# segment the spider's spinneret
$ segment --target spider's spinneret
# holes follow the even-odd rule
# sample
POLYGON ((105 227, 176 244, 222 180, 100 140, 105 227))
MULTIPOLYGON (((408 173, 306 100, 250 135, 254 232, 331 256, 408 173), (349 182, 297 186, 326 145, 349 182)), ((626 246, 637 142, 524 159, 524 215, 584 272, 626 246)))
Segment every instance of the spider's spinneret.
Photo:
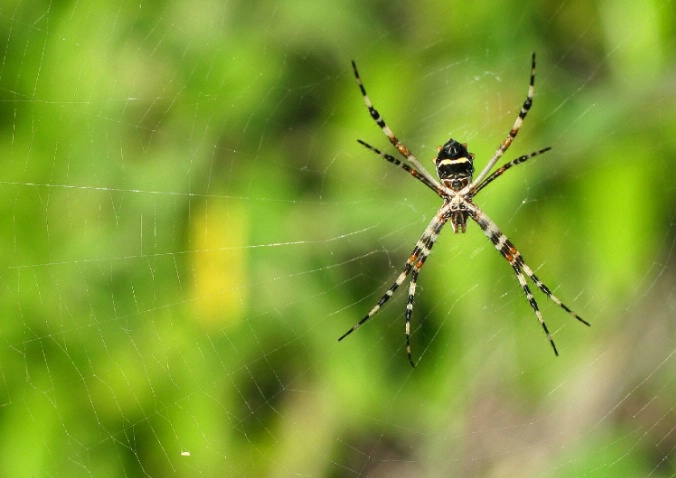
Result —
POLYGON ((466 144, 462 144, 451 138, 448 142, 438 148, 438 154, 434 161, 436 168, 438 177, 445 186, 457 192, 463 189, 471 182, 474 170, 473 161, 475 155, 468 152, 466 144))

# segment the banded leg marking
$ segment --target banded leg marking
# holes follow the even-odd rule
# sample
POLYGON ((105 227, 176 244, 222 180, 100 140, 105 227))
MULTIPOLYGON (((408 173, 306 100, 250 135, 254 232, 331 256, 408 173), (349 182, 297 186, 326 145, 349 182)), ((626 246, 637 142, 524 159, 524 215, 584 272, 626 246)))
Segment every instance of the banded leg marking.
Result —
POLYGON ((409 258, 406 262, 403 269, 392 286, 384 294, 370 312, 339 338, 338 341, 342 340, 360 327, 377 313, 381 308, 393 295, 409 274, 411 274, 411 281, 409 285, 409 295, 406 310, 405 318, 406 348, 409 361, 414 368, 415 366, 411 356, 410 337, 410 323, 417 284, 418 275, 438 238, 439 233, 448 219, 449 204, 444 204, 439 210, 427 227, 423 234, 417 242, 409 258))
POLYGON ((556 355, 559 355, 553 339, 548 329, 535 299, 528 286, 525 276, 528 276, 533 282, 546 296, 576 319, 585 325, 590 326, 588 322, 583 319, 567 306, 551 292, 549 288, 533 273, 532 269, 528 266, 520 253, 507 237, 487 215, 482 211, 476 205, 472 204, 470 217, 476 222, 501 254, 510 264, 514 270, 516 275, 529 303, 534 311, 556 355))
POLYGON ((419 269, 414 269, 411 276, 411 280, 409 286, 409 292, 408 301, 406 306, 405 321, 406 349, 408 360, 412 367, 415 368, 415 364, 412 358, 410 338, 411 334, 410 325, 413 308, 415 294, 416 292, 419 269))
POLYGON ((519 164, 523 163, 529 159, 544 153, 552 149, 548 147, 541 150, 525 155, 519 157, 503 165, 485 179, 482 183, 478 185, 472 193, 472 196, 476 196, 477 193, 512 167, 519 164))
POLYGON ((352 61, 353 72, 368 110, 371 117, 377 124, 388 138, 391 143, 398 151, 401 155, 405 157, 416 170, 432 184, 436 185, 439 189, 439 184, 436 180, 422 165, 406 146, 400 142, 386 123, 384 119, 373 105, 360 78, 355 62, 352 61))
POLYGON ((443 193, 437 183, 432 183, 420 172, 416 169, 399 160, 388 154, 383 152, 377 148, 359 139, 357 141, 362 145, 394 165, 399 166, 435 192, 439 196, 443 197, 443 193))
POLYGON ((553 294, 550 290, 533 272, 527 264, 523 261, 523 257, 517 253, 518 257, 521 262, 521 267, 525 273, 547 297, 564 310, 580 322, 589 327, 591 324, 582 318, 570 308, 563 303, 560 299, 553 294))
POLYGON ((338 341, 342 341, 346 337, 356 330, 375 315, 385 303, 389 300, 411 271, 412 265, 420 253, 418 246, 417 244, 405 265, 403 270, 397 278, 393 285, 389 288, 367 315, 364 317, 338 339, 338 341))
MULTIPOLYGON (((551 345, 556 356, 559 355, 554 341, 551 335, 540 311, 536 300, 532 294, 518 263, 510 261, 510 262, 529 303, 533 309, 537 318, 539 321, 545 333, 547 338, 551 345)), ((509 259, 507 255, 502 254, 508 261, 509 259)))
POLYGON ((405 321, 406 347, 407 355, 409 362, 414 369, 416 367, 412 357, 410 338, 411 334, 411 328, 410 324, 412 315, 415 295, 417 288, 417 281, 420 269, 422 268, 427 258, 430 254, 433 246, 438 238, 439 233, 445 222, 444 218, 440 219, 437 215, 438 222, 431 224, 434 228, 427 238, 418 260, 414 266, 411 275, 411 280, 409 286, 409 294, 406 308, 405 321))
POLYGON ((477 184, 480 184, 496 163, 508 149, 516 136, 525 118, 533 103, 535 72, 535 54, 533 51, 532 56, 530 82, 527 96, 522 106, 513 126, 508 135, 495 152, 485 167, 474 181, 470 184, 470 190, 476 188, 477 184))

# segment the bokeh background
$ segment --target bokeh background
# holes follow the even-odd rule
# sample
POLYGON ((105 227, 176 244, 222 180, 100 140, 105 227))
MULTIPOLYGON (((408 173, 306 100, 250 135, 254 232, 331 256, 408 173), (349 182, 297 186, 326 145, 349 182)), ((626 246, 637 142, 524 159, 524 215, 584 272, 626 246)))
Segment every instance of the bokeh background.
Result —
POLYGON ((0 7, 0 463, 1 476, 428 476, 667 477, 676 475, 676 207, 676 42, 674 1, 465 2, 144 1, 105 2, 5 0, 0 7), (531 51, 539 55, 535 104, 505 160, 551 145, 554 150, 507 173, 476 200, 514 242, 538 275, 593 326, 587 329, 535 292, 561 353, 555 358, 509 267, 474 224, 461 236, 445 230, 421 274, 413 324, 414 371, 405 360, 403 315, 406 297, 396 297, 371 323, 339 344, 336 339, 369 310, 393 280, 440 202, 436 196, 407 175, 359 146, 357 137, 393 152, 365 109, 349 65, 355 59, 371 97, 392 128, 426 165, 449 136, 468 143, 480 168, 510 129, 526 93, 531 51))

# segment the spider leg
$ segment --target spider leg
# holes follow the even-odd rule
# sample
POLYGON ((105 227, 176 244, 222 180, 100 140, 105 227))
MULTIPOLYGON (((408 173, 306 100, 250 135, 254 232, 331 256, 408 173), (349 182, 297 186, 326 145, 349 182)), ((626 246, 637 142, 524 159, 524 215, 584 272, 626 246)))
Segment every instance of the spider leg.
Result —
POLYGON ((580 317, 580 316, 567 306, 551 292, 549 288, 537 277, 523 259, 523 258, 517 250, 518 261, 520 261, 520 265, 525 273, 545 295, 560 307, 567 312, 584 325, 590 326, 590 323, 580 317))
POLYGON ((533 272, 525 262, 521 254, 506 236, 497 226, 482 210, 472 203, 467 203, 471 218, 477 223, 485 234, 491 241, 495 247, 510 264, 514 270, 516 275, 529 303, 533 309, 556 355, 559 356, 553 339, 547 327, 536 301, 527 284, 525 276, 528 276, 545 295, 560 307, 585 325, 590 326, 588 322, 583 319, 567 306, 560 301, 550 290, 533 272))
POLYGON ((402 168, 435 192, 439 196, 443 197, 444 193, 440 188, 437 182, 432 183, 416 169, 399 160, 388 154, 383 152, 363 141, 358 139, 357 141, 365 147, 391 163, 402 168))
MULTIPOLYGON (((411 333, 411 327, 410 325, 414 302, 414 299, 417 286, 417 281, 420 268, 414 268, 411 274, 411 280, 409 284, 409 293, 405 316, 406 351, 409 362, 413 368, 415 368, 415 364, 412 358, 411 345, 410 339, 411 333)), ((426 256, 420 258, 420 261, 424 262, 426 256)))
POLYGON ((532 56, 530 82, 527 96, 516 119, 514 124, 508 135, 495 152, 485 167, 474 181, 470 184, 469 189, 475 189, 477 184, 480 184, 502 155, 507 151, 518 132, 528 112, 532 105, 534 92, 535 68, 535 51, 532 56))
POLYGON ((417 259, 421 251, 417 244, 406 263, 403 270, 392 285, 369 312, 366 316, 365 316, 351 328, 341 336, 339 337, 338 341, 341 341, 363 325, 366 322, 372 318, 389 299, 393 296, 395 292, 411 271, 413 262, 417 259))
POLYGON ((402 271, 392 285, 369 312, 369 313, 358 322, 338 339, 338 342, 342 340, 360 327, 375 315, 388 300, 393 296, 395 292, 404 281, 410 272, 411 280, 409 286, 409 293, 405 317, 406 348, 409 361, 414 368, 415 365, 412 359, 410 341, 410 323, 417 284, 417 280, 419 272, 431 252, 433 246, 438 238, 439 233, 448 219, 448 211, 450 207, 449 203, 445 203, 439 210, 433 219, 427 227, 420 238, 417 242, 409 258, 406 262, 402 271))
MULTIPOLYGON (((510 261, 515 273, 529 303, 533 309, 551 345, 556 356, 559 355, 554 341, 545 322, 537 303, 528 286, 524 275, 521 270, 520 264, 515 261, 510 261)), ((498 249, 507 260, 510 260, 508 254, 501 249, 498 249)), ((494 242, 497 249, 498 248, 498 244, 494 242)))
POLYGON ((404 144, 402 144, 387 125, 382 117, 372 104, 370 99, 360 78, 355 62, 352 61, 353 72, 370 115, 378 125, 394 147, 398 150, 401 155, 405 157, 416 170, 432 184, 440 188, 439 184, 436 180, 422 165, 404 144))
POLYGON ((514 166, 522 163, 533 157, 537 156, 551 150, 551 147, 548 147, 541 150, 525 155, 519 157, 505 164, 500 167, 489 176, 480 183, 472 192, 472 196, 476 196, 476 194, 494 180, 496 179, 509 169, 514 166))
POLYGON ((418 260, 413 267, 411 274, 411 280, 409 284, 409 291, 408 300, 406 308, 405 319, 406 349, 409 362, 414 369, 415 364, 412 358, 410 338, 411 334, 410 323, 413 309, 414 299, 417 287, 417 281, 419 273, 431 251, 438 237, 439 232, 447 220, 442 218, 445 216, 437 216, 432 224, 433 230, 427 237, 419 255, 418 260))

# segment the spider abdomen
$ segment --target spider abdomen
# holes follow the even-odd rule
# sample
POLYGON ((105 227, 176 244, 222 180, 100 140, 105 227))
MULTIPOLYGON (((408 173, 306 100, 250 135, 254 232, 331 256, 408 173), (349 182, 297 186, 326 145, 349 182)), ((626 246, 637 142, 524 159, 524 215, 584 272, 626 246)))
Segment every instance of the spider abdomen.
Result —
POLYGON ((468 152, 465 144, 460 143, 451 138, 448 142, 438 148, 438 154, 434 161, 436 168, 438 177, 445 186, 455 191, 459 191, 466 187, 471 181, 474 170, 473 164, 474 154, 468 152))

